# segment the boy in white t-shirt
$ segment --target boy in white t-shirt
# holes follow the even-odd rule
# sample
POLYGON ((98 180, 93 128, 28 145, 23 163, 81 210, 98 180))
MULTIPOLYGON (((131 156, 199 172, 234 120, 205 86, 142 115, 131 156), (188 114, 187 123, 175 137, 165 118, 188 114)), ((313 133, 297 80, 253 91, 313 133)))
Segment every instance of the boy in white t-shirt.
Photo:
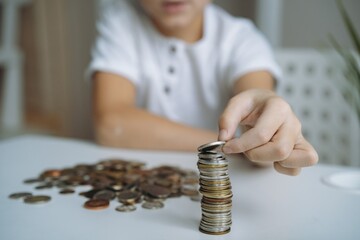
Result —
POLYGON ((102 2, 102 14, 97 25, 99 34, 93 50, 93 59, 87 72, 93 79, 94 116, 96 137, 99 143, 108 146, 147 149, 174 150, 193 151, 200 145, 217 139, 227 141, 223 149, 225 153, 244 153, 251 161, 259 163, 273 163, 276 170, 287 175, 297 175, 302 167, 313 165, 318 161, 317 153, 301 134, 301 125, 287 103, 272 91, 276 79, 280 80, 280 72, 267 42, 248 20, 233 17, 206 0, 107 0, 102 2), (239 124, 246 131, 238 138, 234 137, 239 124))

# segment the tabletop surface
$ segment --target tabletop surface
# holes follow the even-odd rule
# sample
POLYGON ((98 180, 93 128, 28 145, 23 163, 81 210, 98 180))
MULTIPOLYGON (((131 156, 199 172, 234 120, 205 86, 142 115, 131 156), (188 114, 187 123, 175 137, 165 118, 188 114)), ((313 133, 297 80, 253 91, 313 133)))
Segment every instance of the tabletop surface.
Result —
POLYGON ((112 201, 109 208, 99 211, 90 211, 82 207, 86 198, 76 195, 59 195, 57 189, 35 190, 32 185, 25 185, 22 180, 36 176, 45 169, 71 167, 80 163, 94 163, 107 158, 118 158, 138 160, 146 163, 148 167, 159 166, 163 164, 196 170, 197 153, 160 152, 152 151, 134 151, 101 147, 89 142, 58 138, 29 135, 7 140, 0 142, 0 238, 5 240, 40 239, 62 240, 67 239, 189 239, 288 239, 360 239, 360 193, 355 191, 347 191, 327 186, 322 182, 323 178, 337 172, 356 172, 360 169, 335 166, 320 165, 302 170, 301 176, 293 177, 282 175, 270 168, 262 169, 252 167, 242 159, 230 158, 230 176, 233 189, 232 228, 229 234, 218 236, 206 235, 198 231, 201 214, 200 203, 192 201, 187 197, 167 199, 164 208, 159 210, 148 210, 138 207, 135 212, 123 213, 113 210, 120 204, 112 201), (28 205, 19 200, 8 199, 9 194, 20 191, 28 191, 38 194, 46 194, 52 197, 51 202, 41 205, 28 205))

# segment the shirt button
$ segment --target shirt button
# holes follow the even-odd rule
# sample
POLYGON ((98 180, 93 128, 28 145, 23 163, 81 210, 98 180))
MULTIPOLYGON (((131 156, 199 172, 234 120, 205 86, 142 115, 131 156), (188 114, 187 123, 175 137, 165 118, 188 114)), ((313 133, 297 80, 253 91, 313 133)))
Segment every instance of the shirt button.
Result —
POLYGON ((175 68, 171 66, 168 68, 168 72, 171 74, 173 74, 175 72, 175 68))
POLYGON ((175 46, 171 46, 170 48, 170 52, 173 54, 177 53, 176 52, 176 47, 175 46))
POLYGON ((171 90, 169 86, 165 86, 164 88, 164 92, 167 94, 168 94, 172 91, 171 90))

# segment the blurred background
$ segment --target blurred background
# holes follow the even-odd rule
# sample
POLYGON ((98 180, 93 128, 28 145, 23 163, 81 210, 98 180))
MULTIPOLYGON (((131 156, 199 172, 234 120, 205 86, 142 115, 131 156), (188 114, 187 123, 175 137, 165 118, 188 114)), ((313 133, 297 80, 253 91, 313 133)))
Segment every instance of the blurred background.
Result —
MULTIPOLYGON (((96 34, 95 28, 98 0, 0 0, 0 118, 0 140, 27 133, 44 134, 92 140, 90 84, 84 78, 84 72, 90 60, 90 50, 96 34)), ((320 52, 327 49, 331 52, 334 48, 329 42, 330 32, 344 49, 354 49, 353 44, 345 26, 335 0, 217 0, 216 3, 234 15, 252 19, 264 33, 272 44, 286 74, 294 74, 295 64, 299 59, 314 59, 324 55, 320 52), (296 59, 291 65, 287 65, 289 59, 296 59)), ((359 157, 358 148, 359 144, 359 123, 351 107, 336 104, 327 112, 321 111, 321 116, 314 125, 308 118, 312 111, 307 108, 297 107, 298 98, 293 98, 296 85, 283 85, 279 90, 292 104, 294 108, 308 124, 304 126, 310 128, 331 120, 332 111, 348 109, 345 113, 341 112, 340 121, 335 121, 316 136, 310 136, 313 130, 304 128, 305 133, 318 148, 322 148, 331 138, 330 133, 335 128, 342 128, 345 124, 350 133, 343 132, 338 136, 341 146, 333 142, 330 149, 320 150, 321 161, 351 165, 358 165, 359 158, 354 163, 354 157, 359 157), (343 149, 336 157, 331 151, 333 144, 343 149), (358 151, 350 154, 352 146, 358 151)), ((351 18, 356 30, 360 33, 360 0, 344 0, 343 2, 351 18)), ((324 98, 315 100, 327 102, 326 96, 344 97, 342 94, 328 92, 339 87, 334 86, 323 91, 324 98)), ((311 97, 313 88, 305 87, 302 97, 307 98, 311 97)), ((329 75, 337 71, 329 66, 325 72, 329 75)), ((307 73, 314 73, 314 67, 306 65, 307 73)), ((325 52, 324 59, 329 59, 325 52)))

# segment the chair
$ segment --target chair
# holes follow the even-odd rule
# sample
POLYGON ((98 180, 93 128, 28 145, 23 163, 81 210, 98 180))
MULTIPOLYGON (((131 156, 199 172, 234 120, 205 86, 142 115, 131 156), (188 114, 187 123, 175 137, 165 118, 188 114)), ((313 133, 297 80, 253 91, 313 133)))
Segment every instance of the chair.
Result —
POLYGON ((278 87, 278 94, 287 100, 290 104, 302 123, 302 130, 304 135, 314 146, 319 153, 319 163, 339 164, 343 165, 360 166, 360 131, 359 122, 354 111, 349 106, 342 95, 337 84, 346 84, 342 71, 344 64, 335 51, 324 51, 308 49, 284 49, 276 52, 277 59, 283 70, 283 81, 280 81, 278 87))

